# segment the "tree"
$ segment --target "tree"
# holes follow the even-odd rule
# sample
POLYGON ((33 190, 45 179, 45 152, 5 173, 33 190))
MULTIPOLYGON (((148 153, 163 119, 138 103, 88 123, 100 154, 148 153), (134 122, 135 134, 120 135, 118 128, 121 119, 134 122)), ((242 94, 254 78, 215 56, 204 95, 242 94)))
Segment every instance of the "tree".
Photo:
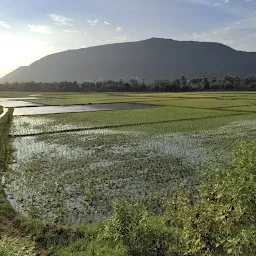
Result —
POLYGON ((210 89, 210 85, 208 80, 207 77, 204 77, 203 80, 203 89, 207 89, 206 90, 210 89))
POLYGON ((180 80, 181 81, 181 85, 184 86, 186 86, 187 82, 187 80, 185 76, 183 75, 180 80))

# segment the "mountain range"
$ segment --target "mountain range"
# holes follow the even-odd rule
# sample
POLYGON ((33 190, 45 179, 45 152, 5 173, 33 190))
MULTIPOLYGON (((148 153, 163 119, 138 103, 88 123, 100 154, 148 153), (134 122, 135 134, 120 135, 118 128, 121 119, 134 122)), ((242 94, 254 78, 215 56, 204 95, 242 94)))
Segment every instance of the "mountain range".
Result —
POLYGON ((238 51, 219 43, 187 41, 178 41, 170 39, 154 38, 135 42, 118 43, 65 51, 49 55, 40 59, 28 66, 20 67, 7 75, 0 79, 0 83, 13 82, 27 82, 31 81, 40 82, 48 82, 75 81, 79 82, 101 80, 117 80, 121 79, 125 80, 136 79, 156 80, 161 79, 176 79, 183 75, 189 78, 200 77, 204 76, 210 77, 214 76, 218 77, 222 77, 226 74, 236 76, 244 76, 256 74, 256 53, 238 51))

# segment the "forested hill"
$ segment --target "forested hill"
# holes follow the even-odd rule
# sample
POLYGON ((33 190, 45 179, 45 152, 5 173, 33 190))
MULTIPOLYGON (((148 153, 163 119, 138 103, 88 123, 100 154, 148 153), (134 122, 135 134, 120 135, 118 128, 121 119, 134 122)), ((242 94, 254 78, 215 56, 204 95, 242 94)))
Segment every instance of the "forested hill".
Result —
POLYGON ((226 73, 232 76, 248 76, 256 73, 256 53, 245 52, 237 51, 224 45, 217 43, 182 41, 177 41, 170 39, 151 38, 151 39, 135 42, 119 43, 66 51, 47 56, 37 61, 26 67, 21 67, 0 79, 0 83, 13 82, 26 82, 30 81, 41 82, 49 82, 72 81, 82 82, 87 81, 119 80, 142 79, 152 80, 161 79, 175 79, 183 75, 188 78, 207 76, 223 77, 226 73))

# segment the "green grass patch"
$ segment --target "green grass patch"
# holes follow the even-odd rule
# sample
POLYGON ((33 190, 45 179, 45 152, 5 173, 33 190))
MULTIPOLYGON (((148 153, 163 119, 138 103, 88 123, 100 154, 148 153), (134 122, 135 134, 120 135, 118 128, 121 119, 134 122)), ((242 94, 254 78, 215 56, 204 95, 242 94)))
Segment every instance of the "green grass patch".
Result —
POLYGON ((225 108, 225 110, 239 111, 250 112, 256 112, 256 105, 251 105, 253 106, 242 106, 229 108, 225 108))
MULTIPOLYGON (((148 123, 171 121, 178 120, 210 117, 227 115, 235 113, 233 112, 218 110, 207 110, 182 108, 164 107, 155 107, 151 108, 143 109, 125 110, 107 111, 87 112, 75 113, 55 114, 47 115, 47 118, 51 120, 51 126, 58 125, 66 125, 71 124, 75 126, 92 127, 96 127, 115 126, 135 124, 148 123)), ((46 118, 42 114, 41 118, 46 118)), ((43 123, 39 125, 43 128, 43 123)), ((39 116, 35 118, 41 119, 39 116)))
POLYGON ((47 105, 63 105, 86 104, 108 103, 123 102, 139 102, 151 104, 181 106, 203 108, 216 108, 221 107, 242 105, 255 104, 253 102, 256 98, 255 94, 251 93, 205 93, 141 93, 140 94, 126 93, 121 94, 115 93, 97 93, 85 94, 79 93, 69 94, 65 93, 59 94, 56 93, 50 94, 45 93, 40 96, 39 99, 32 101, 34 102, 47 105))
POLYGON ((203 119, 181 120, 177 120, 172 122, 147 125, 142 125, 130 127, 121 127, 117 130, 126 131, 143 132, 149 134, 160 134, 174 132, 195 132, 207 130, 211 130, 216 129, 224 125, 227 125, 233 122, 242 121, 252 120, 256 120, 256 114, 241 114, 239 115, 233 115, 214 117, 207 118, 203 119))
POLYGON ((86 96, 80 97, 60 98, 55 98, 43 99, 33 100, 31 101, 36 103, 53 106, 57 105, 78 105, 97 104, 110 103, 129 102, 136 102, 142 100, 146 100, 146 98, 140 97, 139 97, 135 99, 128 97, 121 97, 119 96, 115 97, 106 95, 102 97, 96 97, 98 96, 91 97, 87 97, 87 94, 86 96))
POLYGON ((36 255, 35 250, 35 244, 32 240, 31 242, 31 238, 21 237, 17 237, 11 236, 13 237, 6 235, 2 235, 0 242, 0 255, 3 256, 34 256, 36 255))
POLYGON ((148 100, 142 100, 143 103, 154 104, 171 106, 180 107, 202 108, 216 108, 237 106, 244 105, 251 105, 255 104, 255 101, 242 100, 238 99, 217 99, 207 98, 201 99, 203 98, 197 99, 170 99, 157 98, 148 100))
POLYGON ((256 97, 256 93, 254 92, 184 92, 186 93, 178 92, 168 92, 164 93, 133 93, 128 95, 138 96, 142 95, 145 97, 149 97, 168 98, 194 98, 196 99, 199 98, 242 98, 240 99, 245 98, 255 99, 256 97))

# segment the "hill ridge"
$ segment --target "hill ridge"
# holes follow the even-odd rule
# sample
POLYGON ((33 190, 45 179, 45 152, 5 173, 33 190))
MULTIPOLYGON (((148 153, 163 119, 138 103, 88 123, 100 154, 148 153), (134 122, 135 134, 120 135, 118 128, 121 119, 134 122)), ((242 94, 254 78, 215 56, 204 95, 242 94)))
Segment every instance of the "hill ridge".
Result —
POLYGON ((206 75, 222 77, 226 74, 237 76, 242 76, 251 75, 256 73, 256 53, 239 51, 220 43, 212 42, 180 41, 169 39, 155 37, 139 41, 108 44, 64 51, 51 54, 40 59, 28 66, 20 67, 0 79, 0 83, 11 82, 29 82, 27 81, 44 82, 77 81, 77 82, 101 80, 128 80, 133 78, 153 80, 162 79, 174 79, 184 75, 189 78, 206 75))

